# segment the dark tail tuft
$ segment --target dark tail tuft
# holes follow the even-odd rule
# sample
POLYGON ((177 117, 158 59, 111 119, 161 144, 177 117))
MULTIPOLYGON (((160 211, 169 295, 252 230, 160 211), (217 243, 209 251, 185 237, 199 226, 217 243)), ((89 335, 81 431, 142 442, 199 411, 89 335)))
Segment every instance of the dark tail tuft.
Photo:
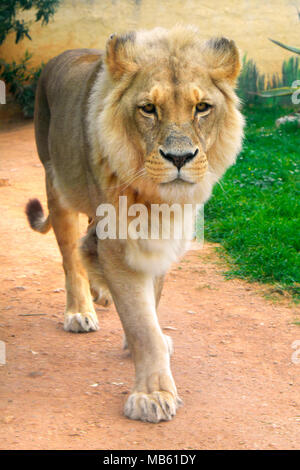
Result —
POLYGON ((30 199, 27 204, 25 211, 30 225, 32 229, 41 233, 46 233, 50 230, 51 226, 50 217, 45 218, 43 209, 41 204, 38 199, 30 199))

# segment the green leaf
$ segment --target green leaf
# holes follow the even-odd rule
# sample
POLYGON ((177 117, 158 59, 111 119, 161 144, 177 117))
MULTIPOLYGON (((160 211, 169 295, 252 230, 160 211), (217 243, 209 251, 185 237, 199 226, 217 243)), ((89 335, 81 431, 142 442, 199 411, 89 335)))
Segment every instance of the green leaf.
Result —
POLYGON ((300 89, 300 87, 292 88, 294 87, 282 87, 280 88, 276 88, 259 92, 257 94, 262 97, 267 98, 275 97, 280 96, 286 96, 291 95, 296 91, 300 89))
POLYGON ((278 41, 272 39, 268 39, 277 45, 281 47, 297 54, 300 54, 300 49, 290 46, 288 46, 278 41))

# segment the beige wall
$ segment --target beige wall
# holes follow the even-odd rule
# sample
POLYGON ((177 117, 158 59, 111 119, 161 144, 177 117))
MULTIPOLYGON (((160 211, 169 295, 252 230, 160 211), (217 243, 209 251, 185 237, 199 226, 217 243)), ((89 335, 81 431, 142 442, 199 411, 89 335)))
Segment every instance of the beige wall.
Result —
POLYGON ((199 27, 201 37, 205 38, 215 35, 224 35, 235 40, 243 52, 247 52, 249 58, 254 58, 261 72, 271 73, 280 71, 283 59, 289 58, 291 54, 268 41, 268 37, 276 39, 294 46, 300 46, 300 22, 297 16, 296 3, 300 7, 300 0, 174 0, 64 0, 50 24, 44 27, 39 24, 33 24, 31 31, 32 42, 26 39, 15 46, 13 37, 9 37, 0 50, 0 56, 6 60, 18 60, 27 49, 34 54, 32 64, 38 64, 42 61, 46 61, 66 49, 84 47, 103 48, 107 37, 113 32, 119 32, 131 29, 151 28, 157 26, 170 27, 176 23, 193 24, 199 27))

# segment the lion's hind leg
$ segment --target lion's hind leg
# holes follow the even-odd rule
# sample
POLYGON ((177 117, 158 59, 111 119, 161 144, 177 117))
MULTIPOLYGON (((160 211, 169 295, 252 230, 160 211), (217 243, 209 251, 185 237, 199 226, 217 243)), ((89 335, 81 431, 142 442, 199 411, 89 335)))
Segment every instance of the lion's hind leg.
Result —
POLYGON ((82 261, 87 271, 90 284, 90 288, 93 299, 94 302, 105 307, 109 306, 112 302, 112 298, 110 292, 108 288, 105 280, 101 272, 101 268, 99 263, 97 249, 97 236, 95 226, 92 226, 88 231, 87 236, 83 237, 80 248, 80 252, 82 261))
POLYGON ((56 192, 50 183, 49 179, 47 179, 47 188, 48 204, 51 221, 62 256, 65 276, 66 293, 67 297, 64 324, 65 331, 80 332, 94 331, 99 329, 98 319, 93 304, 91 296, 88 277, 81 260, 78 247, 79 232, 78 221, 78 213, 63 207, 56 192))

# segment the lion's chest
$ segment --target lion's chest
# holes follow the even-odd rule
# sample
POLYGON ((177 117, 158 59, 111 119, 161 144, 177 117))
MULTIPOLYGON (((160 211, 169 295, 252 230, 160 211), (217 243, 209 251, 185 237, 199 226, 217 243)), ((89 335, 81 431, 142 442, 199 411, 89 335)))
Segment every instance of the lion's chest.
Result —
POLYGON ((190 242, 186 240, 131 240, 126 243, 125 255, 126 261, 130 268, 139 272, 143 272, 152 276, 160 276, 166 273, 166 272, 170 267, 172 263, 177 261, 185 252, 188 248, 190 242))

